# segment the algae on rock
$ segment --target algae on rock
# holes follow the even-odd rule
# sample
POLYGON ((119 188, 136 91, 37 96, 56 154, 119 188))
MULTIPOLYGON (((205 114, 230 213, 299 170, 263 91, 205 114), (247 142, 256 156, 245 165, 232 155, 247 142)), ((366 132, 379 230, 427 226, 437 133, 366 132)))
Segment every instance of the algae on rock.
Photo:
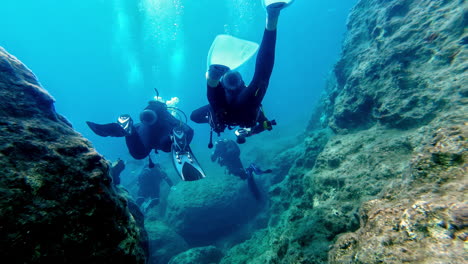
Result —
MULTIPOLYGON (((360 0, 349 17, 348 28, 341 58, 336 64, 325 94, 312 117, 309 130, 323 129, 324 123, 336 134, 329 137, 316 149, 304 149, 304 156, 314 155, 313 163, 297 162, 291 167, 283 181, 271 187, 271 216, 268 228, 259 231, 250 239, 227 252, 221 263, 383 263, 447 263, 453 260, 460 263, 466 260, 466 252, 463 246, 468 236, 466 189, 467 162, 466 158, 468 74, 466 19, 466 1, 397 0, 393 1, 360 0)), ((299 159, 300 151, 290 151, 299 159)))
POLYGON ((138 225, 138 219, 129 212, 126 199, 113 188, 108 172, 107 162, 92 148, 91 144, 73 129, 68 121, 54 110, 54 99, 42 88, 34 75, 18 60, 0 48, 0 165, 0 245, 2 256, 17 263, 44 263, 56 261, 64 263, 139 263, 146 262, 145 233, 138 225))

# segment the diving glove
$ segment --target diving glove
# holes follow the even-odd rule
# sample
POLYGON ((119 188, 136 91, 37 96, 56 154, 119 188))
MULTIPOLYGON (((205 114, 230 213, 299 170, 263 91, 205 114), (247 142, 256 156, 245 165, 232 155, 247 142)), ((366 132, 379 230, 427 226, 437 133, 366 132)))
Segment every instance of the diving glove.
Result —
POLYGON ((230 70, 230 68, 226 66, 218 64, 213 64, 211 65, 210 65, 208 70, 207 77, 214 80, 220 80, 222 76, 230 70))

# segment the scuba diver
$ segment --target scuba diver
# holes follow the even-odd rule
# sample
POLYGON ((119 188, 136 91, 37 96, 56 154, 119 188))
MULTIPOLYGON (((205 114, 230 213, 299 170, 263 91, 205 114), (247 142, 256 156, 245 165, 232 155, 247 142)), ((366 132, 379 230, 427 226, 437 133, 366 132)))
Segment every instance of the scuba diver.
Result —
POLYGON ((172 152, 173 164, 183 181, 192 181, 204 178, 205 175, 197 160, 194 157, 189 145, 193 137, 194 133, 193 129, 184 122, 173 116, 169 111, 175 110, 181 112, 178 108, 172 107, 168 107, 166 103, 160 99, 158 92, 157 95, 140 114, 140 123, 134 124, 133 119, 127 114, 120 115, 116 123, 98 124, 87 121, 86 123, 95 134, 104 137, 125 137, 127 147, 132 157, 136 159, 143 159, 149 156, 149 166, 155 166, 148 154, 153 150, 157 154, 159 149, 164 152, 172 152))
POLYGON ((262 102, 268 87, 274 64, 278 17, 281 10, 293 2, 284 1, 270 4, 266 6, 267 16, 266 26, 263 37, 256 60, 255 72, 252 80, 250 84, 246 86, 239 72, 231 69, 225 65, 215 64, 210 64, 206 74, 207 80, 207 95, 209 104, 193 111, 191 115, 191 120, 197 123, 209 123, 211 128, 209 148, 213 148, 212 139, 212 135, 213 131, 219 135, 227 128, 231 129, 236 126, 241 127, 235 131, 238 144, 244 143, 246 138, 252 135, 268 130, 272 130, 272 125, 277 125, 274 120, 269 121, 265 116, 262 107, 262 102))
POLYGON ((232 140, 223 139, 225 140, 218 140, 215 144, 215 149, 211 156, 212 163, 213 162, 217 161, 220 166, 226 167, 228 173, 236 176, 242 179, 248 181, 248 186, 251 192, 257 200, 261 200, 261 195, 253 175, 254 173, 260 175, 266 173, 271 173, 273 170, 262 170, 253 163, 245 170, 240 159, 240 149, 236 142, 232 140))
POLYGON ((114 162, 111 165, 110 163, 109 173, 111 177, 114 184, 117 185, 121 183, 120 176, 121 172, 125 169, 125 162, 119 158, 114 162))
POLYGON ((159 164, 153 164, 152 168, 149 165, 144 168, 138 176, 138 185, 139 187, 138 192, 138 196, 136 202, 140 207, 142 212, 147 212, 149 208, 150 208, 159 204, 160 196, 160 185, 163 179, 170 187, 174 186, 172 181, 160 166, 159 164))

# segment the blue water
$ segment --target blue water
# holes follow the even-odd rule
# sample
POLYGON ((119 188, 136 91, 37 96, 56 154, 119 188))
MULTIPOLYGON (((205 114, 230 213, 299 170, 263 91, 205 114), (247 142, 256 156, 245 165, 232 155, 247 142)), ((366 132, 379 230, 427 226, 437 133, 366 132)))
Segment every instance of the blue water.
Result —
MULTIPOLYGON (((2 0, 0 20, 0 45, 27 65, 38 77, 40 82, 56 100, 56 109, 72 123, 75 129, 89 139, 100 153, 111 159, 119 157, 130 159, 123 139, 101 138, 93 134, 85 124, 87 120, 99 123, 113 122, 120 113, 128 113, 137 118, 140 111, 154 95, 155 87, 166 100, 177 95, 180 99, 179 107, 189 115, 192 110, 207 103, 205 77, 207 52, 216 35, 225 33, 260 43, 265 23, 265 15, 260 1, 245 0, 78 0, 2 0)), ((276 137, 287 137, 299 134, 307 125, 313 106, 317 101, 324 86, 327 74, 338 57, 345 29, 347 14, 357 0, 329 0, 325 1, 297 0, 295 4, 282 12, 279 23, 275 66, 268 91, 263 103, 268 117, 276 119, 279 124, 272 133, 276 137)), ((189 123, 196 130, 192 148, 201 155, 208 153, 206 146, 208 139, 208 126, 189 123)), ((242 74, 249 79, 252 73, 252 60, 244 68, 242 74)), ((253 137, 247 144, 258 144, 253 137)))

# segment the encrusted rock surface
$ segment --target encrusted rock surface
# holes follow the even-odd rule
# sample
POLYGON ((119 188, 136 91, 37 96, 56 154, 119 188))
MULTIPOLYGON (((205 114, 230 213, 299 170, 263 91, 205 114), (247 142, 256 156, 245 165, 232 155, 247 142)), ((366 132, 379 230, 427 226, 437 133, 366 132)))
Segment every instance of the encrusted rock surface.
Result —
POLYGON ((279 183, 270 188, 271 203, 269 227, 255 233, 251 239, 234 247, 226 253, 221 263, 459 263, 467 262, 466 241, 468 236, 467 169, 467 126, 468 64, 467 55, 468 35, 464 30, 468 24, 466 12, 467 4, 462 0, 360 0, 352 12, 348 22, 348 32, 344 42, 342 56, 336 65, 321 103, 313 115, 306 140, 294 149, 287 151, 292 155, 283 160, 296 162, 284 168, 288 175, 279 183), (335 135, 328 135, 327 130, 333 131, 335 135))
MULTIPOLYGON (((319 130, 306 135, 303 143, 289 153, 294 153, 294 158, 282 157, 287 160, 294 160, 289 169, 286 178, 281 182, 271 187, 269 193, 271 203, 269 224, 268 228, 255 232, 252 238, 228 250, 220 263, 224 264, 235 263, 250 263, 254 264, 269 263, 289 263, 285 254, 305 254, 301 248, 305 246, 310 247, 310 251, 319 252, 325 252, 326 248, 323 242, 329 234, 317 220, 317 214, 322 214, 322 210, 315 212, 311 210, 313 206, 311 194, 304 185, 304 175, 313 168, 318 156, 329 139, 330 135, 329 130, 319 130)), ((312 254, 308 252, 310 256, 317 254, 312 254)))
POLYGON ((330 127, 339 133, 372 126, 377 122, 389 128, 407 129, 427 124, 437 116, 437 112, 447 108, 462 95, 466 96, 467 90, 466 79, 460 78, 466 69, 466 36, 464 32, 467 22, 465 11, 466 5, 465 1, 455 0, 395 0, 391 1, 369 0, 361 0, 350 15, 348 25, 348 35, 343 47, 343 54, 334 70, 337 83, 329 93, 326 108, 330 127))
POLYGON ((219 239, 236 231, 243 224, 253 217, 257 212, 260 206, 248 190, 247 183, 232 175, 216 175, 199 181, 189 182, 181 182, 172 189, 169 195, 165 221, 191 245, 194 246, 203 246, 208 245, 219 239))
POLYGON ((467 179, 468 171, 467 164, 468 156, 467 152, 468 146, 468 129, 466 125, 439 129, 435 131, 429 144, 422 149, 412 158, 406 176, 408 182, 402 181, 382 195, 382 198, 369 201, 363 204, 360 211, 361 228, 355 232, 341 235, 330 252, 330 263, 434 263, 464 263, 468 257, 465 247, 468 236, 468 211, 467 194, 468 186, 467 179))
POLYGON ((220 250, 213 246, 208 246, 206 247, 201 247, 193 248, 178 255, 171 259, 171 261, 167 264, 208 264, 219 263, 219 262, 223 255, 220 250))
POLYGON ((183 238, 163 222, 155 220, 149 221, 147 220, 145 223, 146 230, 148 231, 149 241, 151 253, 150 255, 149 264, 166 264, 174 256, 188 249, 188 245, 183 238))
POLYGON ((41 87, 36 78, 21 62, 0 48, 0 220, 0 245, 2 257, 13 263, 47 263, 51 262, 66 263, 145 263, 144 233, 136 223, 142 219, 131 215, 127 206, 127 200, 116 192, 111 183, 106 162, 92 147, 90 143, 74 130, 64 118, 55 112, 53 98, 41 87))

